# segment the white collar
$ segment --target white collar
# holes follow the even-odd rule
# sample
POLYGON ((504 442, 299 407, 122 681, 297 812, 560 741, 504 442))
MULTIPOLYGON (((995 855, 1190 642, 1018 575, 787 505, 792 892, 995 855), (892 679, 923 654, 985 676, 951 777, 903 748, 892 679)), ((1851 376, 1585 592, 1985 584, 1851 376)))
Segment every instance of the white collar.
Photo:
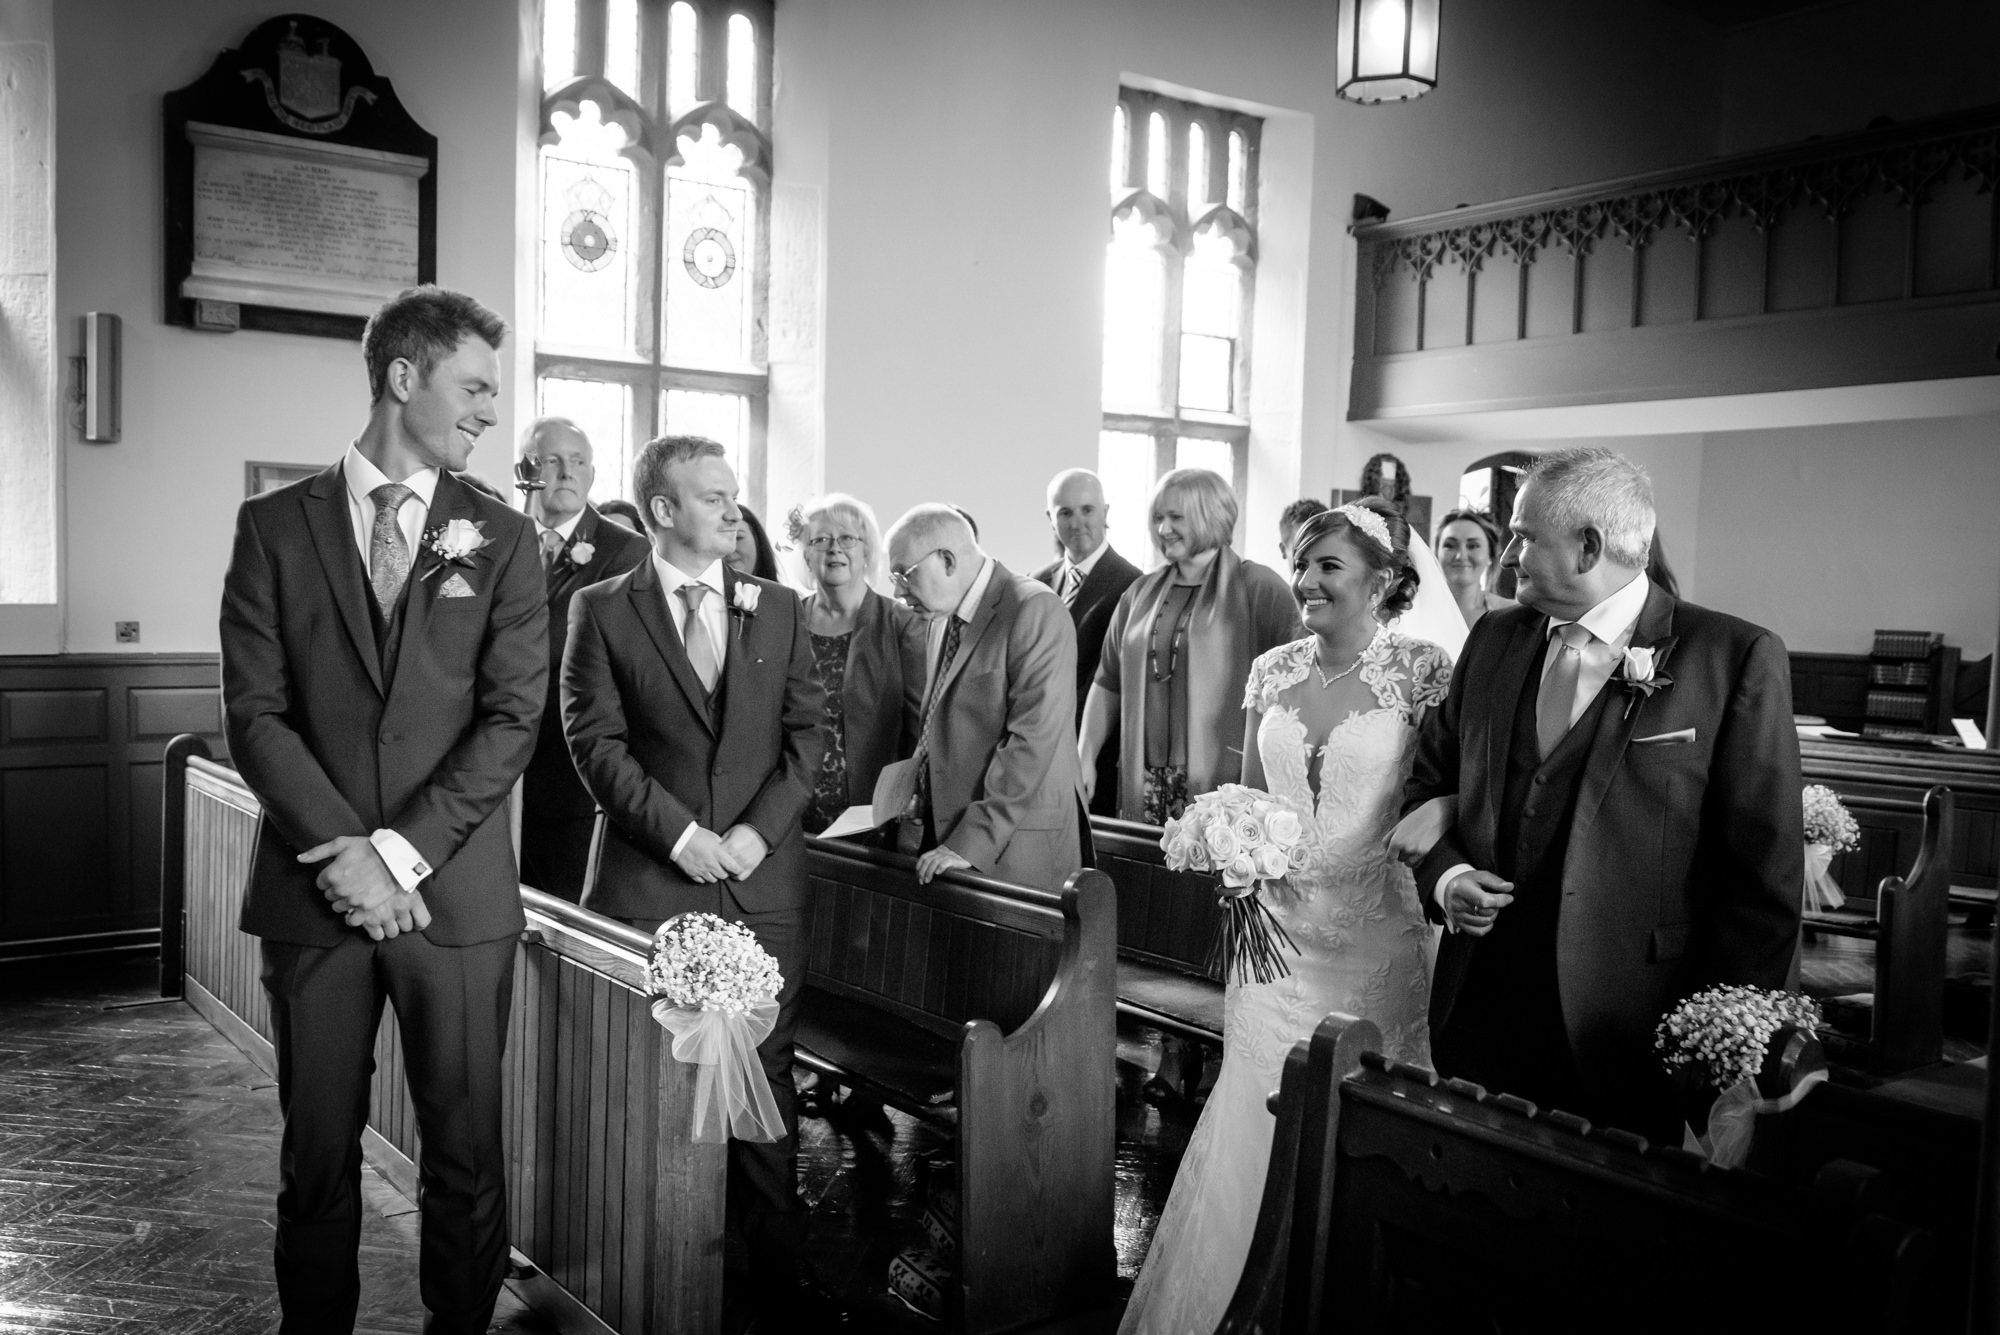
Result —
MULTIPOLYGON (((1584 626, 1598 641, 1614 645, 1629 636, 1644 608, 1651 586, 1643 572, 1634 572, 1632 579, 1624 586, 1595 605, 1574 621, 1584 626)), ((1551 618, 1545 632, 1551 633, 1570 622, 1551 618)))
POLYGON ((995 560, 988 555, 975 579, 953 613, 959 620, 970 623, 989 586, 995 567, 995 560))
POLYGON ((1072 561, 1065 550, 1064 564, 1073 567, 1086 579, 1110 546, 1108 535, 1097 547, 1080 562, 1072 561))
MULTIPOLYGON (((397 480, 389 478, 351 443, 343 461, 344 478, 351 497, 365 508, 373 506, 372 494, 374 489, 397 480)), ((439 477, 439 469, 433 467, 422 469, 401 480, 428 509, 432 504, 439 477)))
POLYGON ((554 532, 567 544, 587 510, 581 509, 576 513, 561 523, 552 527, 543 524, 536 519, 538 532, 554 532))
POLYGON ((719 596, 724 592, 723 562, 720 558, 713 562, 697 577, 690 577, 679 568, 655 552, 652 559, 665 593, 671 595, 683 585, 695 583, 703 584, 719 596))

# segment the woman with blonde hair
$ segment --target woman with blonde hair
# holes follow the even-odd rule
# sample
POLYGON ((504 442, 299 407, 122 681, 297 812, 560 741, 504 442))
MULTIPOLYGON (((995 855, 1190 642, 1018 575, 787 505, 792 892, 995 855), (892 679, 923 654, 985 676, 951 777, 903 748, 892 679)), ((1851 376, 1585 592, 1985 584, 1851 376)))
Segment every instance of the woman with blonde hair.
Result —
POLYGON ((915 749, 926 669, 925 621, 901 603, 882 596, 870 585, 883 560, 882 532, 871 508, 851 495, 831 493, 801 505, 797 534, 813 589, 805 599, 806 623, 827 702, 820 726, 826 745, 811 804, 802 823, 809 834, 823 830, 848 806, 870 802, 880 769, 915 749))
POLYGON ((1150 504, 1151 538, 1165 563, 1134 581, 1121 598, 1106 634, 1097 676, 1087 698, 1079 743, 1086 790, 1093 788, 1097 757, 1116 718, 1120 740, 1118 816, 1157 825, 1180 814, 1190 798, 1240 778, 1245 717, 1242 694, 1252 661, 1265 650, 1298 636, 1299 614, 1281 574, 1239 556, 1229 546, 1239 514, 1236 497, 1221 476, 1206 469, 1179 469, 1160 478, 1150 504))

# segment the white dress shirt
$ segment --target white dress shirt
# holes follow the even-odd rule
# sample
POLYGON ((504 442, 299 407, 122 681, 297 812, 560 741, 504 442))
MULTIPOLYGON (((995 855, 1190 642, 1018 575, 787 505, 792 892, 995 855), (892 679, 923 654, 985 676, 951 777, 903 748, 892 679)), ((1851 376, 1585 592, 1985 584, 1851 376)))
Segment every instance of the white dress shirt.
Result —
MULTIPOLYGON (((1635 573, 1631 581, 1574 620, 1590 631, 1593 638, 1579 650, 1581 661, 1569 722, 1573 728, 1608 683, 1631 640, 1652 585, 1641 573, 1635 573)), ((1474 868, 1467 862, 1450 867, 1435 883, 1441 889, 1457 876, 1474 868)), ((1546 640, 1570 622, 1550 618, 1542 628, 1546 640)), ((1556 661, 1556 653, 1553 648, 1544 657, 1543 671, 1537 687, 1556 661)), ((1447 928, 1457 931, 1447 917, 1447 928)))
POLYGON ((1080 562, 1071 561, 1066 551, 1059 573, 1058 590, 1062 587, 1060 580, 1065 577, 1068 570, 1073 569, 1077 572, 1077 584, 1079 589, 1088 578, 1096 565, 1110 547, 1108 536, 1090 553, 1080 562))
MULTIPOLYGON (((989 556, 985 560, 977 576, 951 615, 960 621, 969 624, 988 590, 995 568, 995 561, 989 556)), ((930 622, 927 635, 927 657, 928 667, 925 697, 927 701, 938 674, 939 662, 947 620, 945 616, 934 616, 930 622)))
MULTIPOLYGON (((342 460, 351 526, 364 572, 368 572, 376 510, 371 492, 392 480, 352 444, 342 460)), ((400 480, 412 493, 397 510, 397 524, 402 531, 410 561, 411 578, 415 577, 421 537, 439 478, 439 469, 427 468, 400 480)), ((373 830, 369 839, 403 891, 412 892, 433 869, 408 840, 391 828, 373 830)))
POLYGON ((553 532, 558 535, 566 546, 585 512, 579 508, 577 512, 561 523, 552 527, 542 524, 537 519, 537 543, 540 544, 542 533, 553 532))
MULTIPOLYGON (((727 612, 723 596, 724 580, 722 560, 713 561, 698 577, 691 577, 655 552, 652 559, 661 587, 669 617, 685 648, 688 604, 678 591, 684 585, 699 583, 707 587, 711 592, 700 601, 699 614, 715 648, 719 668, 727 662, 727 612)), ((670 856, 677 858, 698 827, 691 823, 676 841, 670 856)))

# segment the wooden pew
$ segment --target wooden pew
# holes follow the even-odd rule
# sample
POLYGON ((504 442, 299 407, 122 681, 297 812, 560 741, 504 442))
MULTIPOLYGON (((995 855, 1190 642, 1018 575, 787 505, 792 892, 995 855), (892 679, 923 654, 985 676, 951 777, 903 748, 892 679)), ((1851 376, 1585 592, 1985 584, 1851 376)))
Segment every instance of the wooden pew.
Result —
POLYGON ((1091 824, 1098 865, 1116 885, 1118 933, 1118 1012, 1170 1035, 1220 1052, 1223 1023, 1223 983, 1205 967, 1216 916, 1216 889, 1213 875, 1168 871, 1159 844, 1159 827, 1093 815, 1091 824))
MULTIPOLYGON (((1873 900, 1852 901, 1838 910, 1804 915, 1806 930, 1870 940, 1876 944, 1876 973, 1870 1037, 1861 1062, 1872 1074, 1887 1075, 1935 1063, 1943 1054, 1944 975, 1946 966, 1950 875, 1946 853, 1952 844, 1954 796, 1950 789, 1935 786, 1924 794, 1919 809, 1920 835, 1908 873, 1884 877, 1873 900)), ((1873 798, 1879 807, 1894 799, 1873 798)))
MULTIPOLYGON (((512 1282, 523 1297, 566 1329, 613 1329, 631 1335, 702 1335, 720 1330, 725 1147, 690 1140, 694 1068, 671 1058, 671 1036, 652 1019, 643 981, 645 935, 524 887, 528 925, 516 958, 504 1119, 508 1156, 508 1227, 521 1277, 512 1282)), ((235 929, 257 829, 260 804, 235 773, 176 738, 168 803, 182 812, 165 857, 180 873, 163 881, 162 927, 183 924, 185 973, 173 987, 267 1073, 276 1072, 267 1004, 259 982, 259 943, 235 929)), ((418 1134, 392 1011, 386 1011, 376 1042, 372 1106, 362 1145, 371 1164, 415 1202, 418 1134)))
POLYGON ((1926 1233, 1874 1211, 1867 1201, 1876 1174, 1852 1164, 1824 1173, 1810 1191, 1745 1171, 1716 1170, 1696 1156, 1567 1115, 1382 1059, 1374 1025, 1336 1013, 1289 1054, 1274 1108, 1277 1118, 1273 1154, 1248 1263, 1218 1332, 1509 1330, 1544 1332, 1911 1332, 1935 1330, 1926 1233))
POLYGON ((1099 1305, 1110 1296, 1116 1270, 1113 1236, 1116 907, 1112 883, 1101 871, 1081 870, 1058 894, 950 872, 920 886, 908 857, 837 841, 809 840, 812 889, 809 971, 797 1038, 798 1060, 831 1082, 859 1088, 955 1132, 960 1193, 957 1319, 968 1335, 1011 1329, 1099 1305))
MULTIPOLYGON (((1990 913, 2000 881, 2000 752, 1898 747, 1852 742, 1800 739, 1803 779, 1833 788, 1852 807, 1855 800, 1886 797, 1917 801, 1931 786, 1949 786, 1955 794, 1957 822, 1949 850, 1949 880, 1960 902, 1990 913)), ((1909 862, 1892 851, 1872 852, 1868 822, 1863 820, 1863 850, 1836 858, 1835 874, 1844 888, 1866 897, 1881 877, 1909 862)))

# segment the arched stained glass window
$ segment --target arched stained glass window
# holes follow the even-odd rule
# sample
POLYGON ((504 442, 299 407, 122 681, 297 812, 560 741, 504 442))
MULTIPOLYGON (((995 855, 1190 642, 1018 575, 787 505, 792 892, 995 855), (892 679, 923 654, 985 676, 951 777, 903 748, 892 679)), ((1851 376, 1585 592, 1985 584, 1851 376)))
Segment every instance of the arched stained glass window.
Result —
POLYGON ((1110 500, 1120 550, 1151 550, 1144 531, 1146 499, 1157 476, 1175 467, 1211 467, 1242 489, 1247 478, 1249 350, 1256 253, 1255 153, 1262 121, 1246 114, 1127 87, 1114 110, 1111 176, 1116 187, 1133 155, 1120 128, 1144 126, 1145 196, 1115 189, 1105 279, 1102 436, 1098 469, 1110 500), (1176 135, 1185 139, 1184 157, 1177 161, 1172 149, 1176 135))
POLYGON ((539 281, 534 335, 537 412, 572 417, 590 436, 597 455, 597 497, 628 492, 631 458, 645 440, 668 431, 711 435, 727 447, 748 503, 761 506, 765 494, 763 430, 767 384, 764 314, 770 171, 769 113, 772 7, 770 0, 544 0, 543 65, 548 97, 542 109, 539 281))

